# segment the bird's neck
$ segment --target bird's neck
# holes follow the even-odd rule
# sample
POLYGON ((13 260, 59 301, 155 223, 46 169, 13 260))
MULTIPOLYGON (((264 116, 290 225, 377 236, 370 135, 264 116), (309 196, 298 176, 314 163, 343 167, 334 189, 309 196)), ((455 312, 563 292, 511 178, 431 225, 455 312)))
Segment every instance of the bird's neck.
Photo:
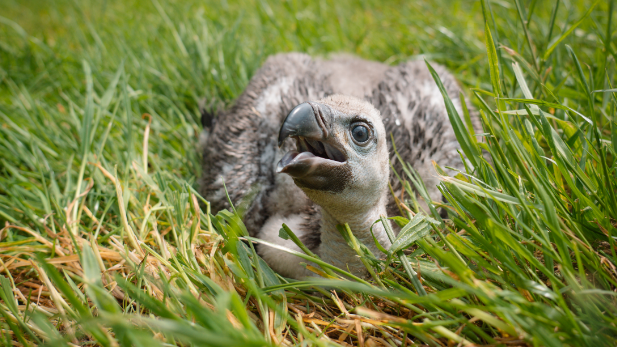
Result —
POLYGON ((378 242, 386 249, 390 248, 391 243, 381 222, 375 223, 382 215, 387 217, 386 208, 386 199, 385 196, 379 202, 365 209, 354 209, 354 211, 339 211, 329 211, 326 209, 322 209, 321 237, 321 242, 319 250, 319 255, 323 260, 344 270, 349 270, 356 275, 366 275, 366 270, 357 254, 347 243, 337 228, 337 225, 348 223, 350 229, 355 237, 362 243, 378 258, 382 255, 375 244, 371 230, 378 242))

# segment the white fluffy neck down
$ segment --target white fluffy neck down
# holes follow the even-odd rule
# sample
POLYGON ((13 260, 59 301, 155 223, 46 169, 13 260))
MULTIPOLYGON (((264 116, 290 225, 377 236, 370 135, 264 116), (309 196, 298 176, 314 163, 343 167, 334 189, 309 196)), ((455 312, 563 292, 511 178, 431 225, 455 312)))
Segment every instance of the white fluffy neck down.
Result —
POLYGON ((319 256, 325 261, 344 270, 349 271, 355 275, 363 276, 367 275, 367 271, 356 252, 352 248, 348 246, 345 240, 336 227, 339 224, 347 223, 355 237, 362 243, 367 246, 377 258, 384 254, 378 250, 371 234, 371 225, 373 233, 379 242, 384 248, 388 249, 391 244, 383 226, 380 222, 372 224, 382 216, 387 216, 386 211, 385 199, 380 199, 383 200, 364 211, 348 211, 345 214, 337 213, 336 217, 325 209, 322 209, 321 238, 321 242, 318 252, 319 256))

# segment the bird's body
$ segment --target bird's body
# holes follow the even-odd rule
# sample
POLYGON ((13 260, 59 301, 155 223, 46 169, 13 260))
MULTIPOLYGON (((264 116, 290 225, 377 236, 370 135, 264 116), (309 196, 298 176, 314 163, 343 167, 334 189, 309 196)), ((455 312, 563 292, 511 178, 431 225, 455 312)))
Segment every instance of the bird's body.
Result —
MULTIPOLYGON (((201 193, 211 202, 213 210, 229 208, 223 182, 234 204, 245 204, 244 221, 251 235, 296 250, 296 244, 278 237, 282 222, 286 223, 308 247, 329 263, 361 273, 362 266, 336 229, 337 224, 348 223, 355 236, 377 254, 369 228, 380 215, 393 214, 397 209, 388 187, 389 180, 395 192, 400 190, 400 183, 389 174, 389 158, 396 169, 401 167, 393 152, 389 137, 392 133, 399 154, 422 176, 432 200, 441 200, 431 160, 456 168, 463 167, 458 151, 459 147, 447 116, 442 96, 423 61, 412 61, 394 67, 349 56, 337 56, 330 60, 315 59, 304 54, 289 53, 271 56, 252 79, 244 92, 230 109, 220 112, 205 129, 203 138, 204 168, 200 184, 201 193), (321 147, 323 160, 314 156, 306 158, 296 152, 292 141, 281 139, 282 147, 278 148, 277 135, 285 129, 280 126, 294 107, 308 101, 319 101, 310 103, 322 130, 307 136, 308 142, 321 147), (371 146, 361 147, 346 134, 352 118, 362 114, 358 122, 369 129, 371 146), (300 174, 292 165, 296 159, 320 161, 317 169, 300 166, 300 174), (326 169, 330 170, 323 177, 319 176, 326 169), (288 174, 277 174, 277 169, 288 174), (284 152, 293 153, 289 158, 284 152)), ((268 247, 259 247, 260 254, 273 269, 285 276, 299 278, 311 274, 299 265, 299 258, 268 247)), ((459 88, 454 78, 442 67, 434 66, 455 105, 460 110, 459 88)), ((379 225, 372 228, 381 243, 387 247, 390 242, 379 225)), ((288 130, 288 137, 304 139, 304 134, 288 130)), ((312 114, 306 102, 302 112, 312 114)))

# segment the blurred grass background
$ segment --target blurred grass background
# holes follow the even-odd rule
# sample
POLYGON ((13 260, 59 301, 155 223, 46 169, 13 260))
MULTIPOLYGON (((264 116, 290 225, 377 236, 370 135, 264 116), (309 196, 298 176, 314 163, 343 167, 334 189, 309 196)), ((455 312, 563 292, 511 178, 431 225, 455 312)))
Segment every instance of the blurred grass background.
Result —
POLYGON ((615 199, 615 93, 594 91, 615 89, 615 50, 614 1, 295 1, 74 1, 2 0, 0 7, 0 228, 0 314, 0 339, 5 345, 58 344, 149 345, 185 343, 195 345, 268 345, 272 344, 447 345, 613 345, 617 332, 615 250, 617 206, 615 199), (421 57, 448 66, 461 81, 474 104, 484 111, 488 146, 495 168, 480 159, 473 135, 464 138, 471 144, 464 153, 477 166, 467 173, 477 178, 444 183, 452 222, 435 227, 432 236, 418 241, 419 249, 408 258, 413 267, 422 260, 422 283, 429 295, 424 297, 400 267, 405 260, 375 266, 382 284, 339 282, 341 301, 318 282, 291 284, 273 274, 239 238, 244 232, 236 214, 198 209, 193 185, 201 170, 196 141, 200 129, 198 101, 205 97, 210 107, 221 108, 233 102, 268 55, 285 51, 303 51, 317 56, 341 51, 393 64, 421 57))

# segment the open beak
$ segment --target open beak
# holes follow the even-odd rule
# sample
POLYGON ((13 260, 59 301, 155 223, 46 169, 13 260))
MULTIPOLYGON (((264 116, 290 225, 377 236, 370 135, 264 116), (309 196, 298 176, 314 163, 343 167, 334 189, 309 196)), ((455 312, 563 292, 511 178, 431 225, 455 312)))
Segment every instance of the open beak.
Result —
POLYGON ((277 173, 287 173, 295 179, 303 178, 307 180, 322 179, 326 178, 328 170, 345 164, 347 156, 340 150, 331 136, 332 111, 328 106, 317 103, 307 102, 295 107, 287 116, 280 129, 278 140, 279 148, 289 136, 296 140, 296 150, 288 151, 277 165, 277 173))

